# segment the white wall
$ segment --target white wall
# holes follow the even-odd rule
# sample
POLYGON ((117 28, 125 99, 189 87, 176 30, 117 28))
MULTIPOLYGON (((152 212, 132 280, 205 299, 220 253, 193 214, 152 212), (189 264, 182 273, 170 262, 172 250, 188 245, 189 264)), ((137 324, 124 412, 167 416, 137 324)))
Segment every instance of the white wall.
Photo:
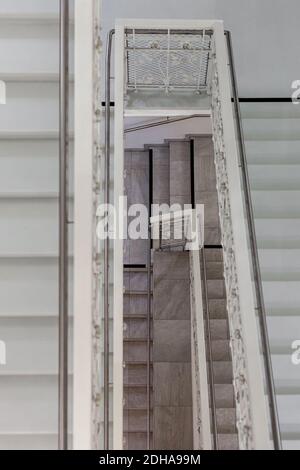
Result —
POLYGON ((108 30, 113 27, 115 18, 143 18, 222 19, 226 28, 232 32, 236 68, 239 86, 239 95, 245 97, 272 97, 279 96, 290 97, 290 87, 292 80, 300 79, 300 56, 299 52, 300 32, 299 22, 300 18, 300 0, 103 0, 102 16, 103 20, 103 33, 105 38, 108 30))

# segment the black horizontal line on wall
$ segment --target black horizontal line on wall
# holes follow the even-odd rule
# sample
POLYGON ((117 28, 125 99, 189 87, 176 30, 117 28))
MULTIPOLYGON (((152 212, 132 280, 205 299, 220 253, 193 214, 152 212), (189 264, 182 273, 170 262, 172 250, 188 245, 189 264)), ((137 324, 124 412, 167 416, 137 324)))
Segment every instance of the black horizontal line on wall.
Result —
MULTIPOLYGON (((292 102, 292 98, 276 97, 278 98, 266 97, 262 97, 260 98, 239 98, 239 102, 243 103, 244 102, 267 102, 292 102)), ((233 99, 232 100, 233 102, 233 99)))
MULTIPOLYGON (((293 102, 292 98, 282 97, 266 97, 252 98, 242 97, 238 99, 240 103, 252 103, 250 102, 257 103, 264 102, 268 103, 275 102, 293 102)), ((110 107, 114 107, 116 102, 112 101, 110 103, 110 107)), ((103 106, 101 107, 105 107, 106 105, 105 101, 102 101, 101 105, 103 106)), ((232 97, 232 101, 233 103, 233 99, 232 97)))

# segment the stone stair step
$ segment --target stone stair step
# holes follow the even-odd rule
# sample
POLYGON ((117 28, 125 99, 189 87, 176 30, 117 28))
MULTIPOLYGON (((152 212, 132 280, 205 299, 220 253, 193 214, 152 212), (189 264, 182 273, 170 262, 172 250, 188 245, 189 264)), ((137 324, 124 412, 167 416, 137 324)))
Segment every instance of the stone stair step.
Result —
MULTIPOLYGON (((128 339, 132 338, 133 339, 146 338, 147 340, 148 330, 148 323, 147 318, 130 318, 126 317, 126 319, 124 319, 123 329, 124 339, 128 339)), ((151 336, 151 332, 150 330, 150 334, 151 336)))
MULTIPOLYGON (((124 293, 125 296, 147 296, 148 294, 149 293, 145 290, 125 290, 124 293)), ((151 296, 153 294, 152 290, 151 292, 151 296)))
POLYGON ((227 319, 211 319, 209 323, 210 323, 210 329, 211 339, 214 340, 225 340, 229 339, 229 335, 228 324, 227 319))
MULTIPOLYGON (((124 409, 145 409, 147 401, 147 386, 142 384, 124 384, 124 409)), ((153 390, 151 385, 150 389, 151 407, 153 402, 153 390)))
MULTIPOLYGON (((124 448, 127 450, 143 450, 147 449, 147 433, 145 432, 135 432, 131 431, 129 432, 125 432, 124 435, 124 448)), ((151 437, 151 442, 152 440, 152 435, 151 437)))
POLYGON ((224 278, 224 273, 223 262, 221 261, 207 261, 206 264, 206 276, 208 280, 223 280, 224 278))
POLYGON ((236 412, 235 408, 217 408, 216 412, 217 424, 217 428, 219 433, 225 434, 236 433, 236 412))
MULTIPOLYGON (((123 315, 123 317, 124 321, 129 320, 147 320, 147 314, 141 313, 140 314, 136 313, 127 313, 123 315)), ((151 317, 152 319, 152 314, 151 317)))
POLYGON ((209 299, 209 311, 210 319, 223 319, 227 318, 227 308, 226 299, 209 299))
POLYGON ((218 384, 214 386, 216 403, 217 408, 234 408, 235 404, 234 396, 234 392, 233 385, 231 384, 218 384))
MULTIPOLYGON (((231 359, 231 354, 229 341, 228 339, 224 340, 222 339, 220 340, 213 340, 212 343, 212 353, 213 361, 230 361, 231 359)), ((208 351, 208 345, 207 347, 207 353, 208 351)))
POLYGON ((224 280, 209 280, 208 278, 207 282, 207 286, 208 298, 211 299, 225 299, 226 297, 225 282, 224 280))
POLYGON ((187 183, 190 179, 191 172, 190 167, 190 142, 182 140, 169 141, 170 151, 170 168, 169 172, 170 184, 170 204, 178 203, 182 206, 191 203, 191 188, 187 183))
POLYGON ((134 271, 124 272, 123 279, 124 290, 129 293, 132 291, 134 292, 137 291, 147 292, 148 280, 147 270, 145 271, 134 271))
POLYGON ((169 174, 170 170, 169 151, 169 145, 158 147, 152 147, 153 167, 153 204, 170 204, 170 181, 169 174))
POLYGON ((237 434, 224 434, 220 433, 219 435, 218 433, 218 449, 221 450, 238 450, 239 448, 238 442, 238 438, 237 434))
MULTIPOLYGON (((143 385, 147 386, 148 378, 148 371, 146 362, 133 362, 125 364, 124 371, 123 379, 124 383, 128 385, 135 384, 143 385)), ((152 384, 153 374, 153 369, 150 364, 150 384, 152 384)))
POLYGON ((205 256, 206 262, 214 262, 223 261, 223 252, 222 248, 205 248, 205 256))
MULTIPOLYGON (((124 362, 139 361, 147 361, 148 355, 148 348, 147 339, 133 339, 127 338, 129 339, 124 339, 123 350, 124 358, 124 362)), ((152 358, 152 343, 151 345, 151 360, 152 358)))
MULTIPOLYGON (((131 432, 129 431, 138 432, 147 432, 147 410, 143 409, 126 409, 123 413, 123 424, 124 432, 131 432)), ((152 411, 150 416, 151 422, 151 432, 152 430, 152 411)))
POLYGON ((231 361, 214 361, 213 363, 214 377, 214 384, 232 384, 233 380, 233 376, 232 365, 231 361))

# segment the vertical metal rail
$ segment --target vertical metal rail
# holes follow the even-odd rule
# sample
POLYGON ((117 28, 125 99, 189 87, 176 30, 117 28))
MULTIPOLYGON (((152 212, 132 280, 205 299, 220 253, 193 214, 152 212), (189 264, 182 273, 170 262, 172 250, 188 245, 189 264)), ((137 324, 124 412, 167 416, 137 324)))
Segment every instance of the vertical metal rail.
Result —
POLYGON ((60 0, 60 30, 59 34, 60 38, 59 83, 59 391, 58 444, 60 450, 65 450, 68 446, 68 236, 67 203, 67 179, 68 135, 68 49, 69 43, 68 39, 69 27, 69 0, 60 0))
POLYGON ((151 233, 150 222, 149 224, 148 238, 147 269, 147 449, 150 450, 151 446, 151 302, 151 290, 152 286, 151 265, 151 233))
POLYGON ((271 354, 264 301, 261 274, 259 260, 252 202, 251 197, 251 193, 244 142, 240 108, 239 104, 237 82, 235 71, 232 46, 231 35, 229 31, 225 31, 228 53, 230 71, 232 84, 234 109, 236 117, 236 126, 239 150, 241 168, 244 191, 246 216, 249 230, 250 246, 253 265, 253 269, 257 306, 259 317, 263 351, 265 369, 268 394, 270 409, 270 414, 274 447, 277 450, 282 450, 282 444, 279 423, 274 379, 271 358, 271 354))
MULTIPOLYGON (((152 291, 151 259, 152 240, 151 236, 152 236, 150 220, 149 218, 148 225, 148 238, 147 261, 147 449, 150 450, 151 448, 151 333, 152 291)), ((148 212, 150 217, 153 198, 153 152, 151 148, 149 151, 149 193, 148 212)))
MULTIPOLYGON (((109 294, 109 238, 107 237, 104 243, 104 449, 109 450, 109 381, 110 377, 109 358, 109 294)), ((114 33, 114 29, 108 33, 106 56, 106 68, 105 91, 105 150, 104 173, 105 177, 104 190, 104 201, 106 208, 109 203, 110 179, 110 91, 111 69, 111 59, 112 41, 114 33)))
POLYGON ((217 427, 216 404, 216 400, 214 379, 213 360, 212 345, 212 341, 210 327, 209 302, 208 298, 207 281, 206 269, 205 250, 205 246, 201 250, 201 254, 203 270, 203 285, 204 289, 205 309, 206 330, 207 334, 208 358, 208 364, 209 384, 211 403, 212 432, 213 440, 213 446, 214 450, 218 450, 218 440, 217 427))

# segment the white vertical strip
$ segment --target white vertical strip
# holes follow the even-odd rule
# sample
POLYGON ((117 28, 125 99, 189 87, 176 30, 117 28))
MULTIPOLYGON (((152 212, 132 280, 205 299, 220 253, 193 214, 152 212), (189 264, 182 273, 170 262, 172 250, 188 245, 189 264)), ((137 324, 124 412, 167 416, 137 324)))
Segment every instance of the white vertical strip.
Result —
POLYGON ((192 346, 192 389, 193 400, 194 450, 212 450, 211 430, 209 405, 208 384, 207 362, 206 353, 206 338, 204 326, 204 317, 202 297, 202 289, 200 265, 199 250, 190 250, 191 296, 191 310, 192 314, 191 323, 192 332, 191 336, 192 346), (200 417, 200 422, 197 421, 200 417), (200 437, 199 434, 199 427, 200 429, 200 437), (200 438, 200 446, 199 443, 199 436, 200 438))
POLYGON ((226 161, 229 184, 229 192, 236 261, 242 322, 246 355, 246 363, 248 378, 251 412, 253 428, 254 449, 270 449, 270 444, 267 410, 267 403, 264 391, 264 384, 257 326, 254 299, 253 295, 249 254, 247 243, 246 224, 244 215, 242 190, 240 182, 239 165, 231 99, 227 54, 225 43, 224 31, 222 22, 216 22, 214 26, 215 36, 217 65, 218 69, 220 93, 222 108, 222 117, 225 149, 227 157, 226 161))
POLYGON ((74 356, 73 427, 73 449, 90 450, 92 445, 91 427, 92 419, 91 413, 92 385, 92 284, 93 280, 92 265, 93 196, 92 189, 93 164, 93 22, 94 0, 76 0, 75 5, 75 140, 75 170, 74 183, 75 191, 74 214, 75 223, 74 228, 74 356))
MULTIPOLYGON (((118 450, 123 449, 123 241, 120 236, 119 231, 119 224, 117 219, 116 227, 116 236, 114 242, 114 273, 113 277, 114 281, 113 316, 113 349, 114 353, 113 364, 113 449, 118 450)), ((114 202, 116 214, 118 219, 120 212, 123 212, 119 199, 124 193, 124 96, 124 27, 117 22, 115 32, 115 116, 114 139, 114 202)))

